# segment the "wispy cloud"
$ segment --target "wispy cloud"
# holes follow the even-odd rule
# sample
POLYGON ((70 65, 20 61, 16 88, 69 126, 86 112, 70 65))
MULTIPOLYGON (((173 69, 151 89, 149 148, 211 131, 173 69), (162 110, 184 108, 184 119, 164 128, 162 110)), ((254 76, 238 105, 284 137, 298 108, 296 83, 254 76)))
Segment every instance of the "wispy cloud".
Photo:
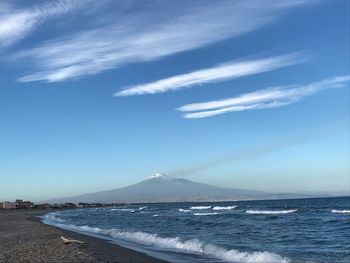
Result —
POLYGON ((160 93, 177 90, 190 87, 196 85, 227 80, 260 73, 275 70, 284 67, 303 62, 305 59, 296 54, 287 55, 267 58, 247 61, 233 62, 223 64, 210 68, 200 70, 189 73, 171 77, 153 82, 129 87, 115 94, 117 96, 125 96, 160 93))
MULTIPOLYGON (((149 2, 141 8, 130 7, 127 12, 121 12, 118 6, 109 9, 113 12, 118 12, 118 15, 108 14, 102 14, 107 17, 113 16, 113 20, 109 20, 108 26, 97 27, 52 40, 42 44, 38 47, 23 51, 14 58, 17 59, 27 58, 34 63, 34 71, 20 78, 20 82, 40 81, 55 82, 88 75, 96 74, 103 71, 119 67, 127 63, 149 61, 180 52, 202 47, 215 42, 247 33, 263 27, 281 17, 284 12, 309 2, 300 0, 277 1, 271 0, 254 0, 250 1, 204 1, 183 1, 179 6, 177 2, 161 1, 149 2), (176 8, 171 7, 175 4, 176 8)), ((114 5, 119 5, 120 1, 112 1, 114 5)))
POLYGON ((231 112, 272 108, 285 106, 296 102, 305 97, 309 96, 326 89, 342 87, 350 80, 350 75, 340 76, 327 79, 307 85, 302 85, 290 87, 275 87, 244 94, 240 96, 236 97, 213 101, 200 103, 188 104, 177 109, 180 111, 187 112, 184 116, 184 118, 204 118, 231 112))
POLYGON ((16 8, 8 3, 1 3, 0 6, 1 11, 0 12, 0 49, 6 47, 7 47, 21 39, 25 37, 38 26, 42 23, 46 21, 68 13, 76 9, 80 6, 89 1, 87 0, 60 0, 58 1, 48 1, 41 5, 36 5, 32 7, 21 9, 16 8))

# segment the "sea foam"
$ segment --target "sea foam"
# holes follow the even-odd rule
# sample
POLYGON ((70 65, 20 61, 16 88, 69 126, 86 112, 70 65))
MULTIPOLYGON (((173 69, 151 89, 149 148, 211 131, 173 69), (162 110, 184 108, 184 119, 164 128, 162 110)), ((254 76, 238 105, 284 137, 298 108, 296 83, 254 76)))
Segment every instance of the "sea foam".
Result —
POLYGON ((334 209, 330 211, 333 213, 347 214, 350 213, 350 210, 338 210, 334 209))
POLYGON ((212 207, 210 206, 194 206, 190 207, 190 209, 195 210, 202 210, 209 209, 212 207))
POLYGON ((193 213, 193 215, 198 216, 204 216, 213 215, 217 215, 220 213, 214 212, 209 212, 207 213, 193 213))
POLYGON ((292 213, 297 211, 297 209, 292 209, 290 210, 276 210, 272 211, 268 210, 248 210, 244 213, 251 214, 287 214, 292 213))
POLYGON ((237 207, 238 206, 215 206, 211 209, 216 210, 231 210, 237 207))
POLYGON ((149 246, 182 253, 195 254, 226 261, 228 262, 259 263, 275 262, 286 263, 290 262, 288 258, 283 257, 277 254, 265 251, 263 252, 255 251, 257 252, 242 252, 234 249, 230 250, 214 245, 208 244, 197 239, 183 240, 178 237, 161 237, 156 234, 152 234, 138 231, 136 232, 131 232, 114 229, 107 229, 95 228, 87 226, 64 225, 60 224, 57 226, 67 229, 82 232, 96 234, 139 244, 146 246, 149 246))
POLYGON ((55 221, 53 222, 63 223, 69 220, 66 220, 59 218, 57 212, 51 212, 47 214, 42 217, 44 220, 55 221))
POLYGON ((180 208, 177 210, 180 212, 190 212, 192 211, 188 209, 184 209, 180 208))

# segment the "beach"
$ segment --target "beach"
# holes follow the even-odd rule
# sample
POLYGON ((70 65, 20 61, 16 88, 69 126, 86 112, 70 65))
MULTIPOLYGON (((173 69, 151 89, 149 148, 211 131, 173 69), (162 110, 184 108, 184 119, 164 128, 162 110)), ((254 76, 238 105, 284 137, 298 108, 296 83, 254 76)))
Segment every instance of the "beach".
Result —
POLYGON ((43 224, 37 216, 50 212, 46 210, 0 210, 0 263, 25 262, 27 263, 32 262, 58 262, 62 263, 69 262, 108 262, 143 263, 160 263, 165 262, 142 253, 116 245, 105 240, 77 233, 64 230, 51 226, 43 224), (84 244, 75 243, 67 244, 63 243, 61 236, 70 239, 74 239, 84 242, 84 244))

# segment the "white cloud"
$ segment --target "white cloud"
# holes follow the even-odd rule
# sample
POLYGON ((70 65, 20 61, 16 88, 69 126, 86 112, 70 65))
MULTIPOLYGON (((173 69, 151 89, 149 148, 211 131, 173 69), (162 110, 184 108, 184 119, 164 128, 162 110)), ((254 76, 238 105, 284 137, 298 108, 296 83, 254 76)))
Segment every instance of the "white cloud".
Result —
POLYGON ((8 46, 14 43, 23 38, 27 35, 39 25, 45 21, 67 13, 79 7, 83 3, 88 1, 84 0, 61 0, 59 1, 46 2, 42 5, 37 5, 30 8, 21 9, 17 9, 8 3, 4 3, 0 4, 0 9, 3 9, 0 12, 0 49, 8 46))
POLYGON ((200 70, 189 73, 171 77, 146 84, 142 84, 130 87, 115 94, 117 96, 124 96, 148 94, 161 93, 190 87, 196 85, 227 80, 265 72, 292 65, 298 63, 303 62, 305 59, 296 54, 286 55, 262 59, 243 61, 226 63, 210 68, 200 70))
POLYGON ((350 75, 345 76, 339 76, 327 79, 307 85, 296 86, 292 87, 277 87, 260 90, 255 92, 247 93, 237 97, 220 100, 201 103, 188 104, 178 108, 179 111, 188 112, 183 116, 186 118, 202 118, 209 117, 230 112, 271 108, 280 107, 296 102, 305 97, 310 96, 320 91, 333 88, 342 87, 350 80, 350 75))
MULTIPOLYGON (((55 82, 98 73, 110 69, 116 68, 128 63, 147 61, 184 51, 202 47, 212 43, 259 29, 281 17, 283 12, 300 5, 308 3, 308 1, 292 0, 282 2, 273 0, 231 1, 202 1, 198 2, 190 1, 182 1, 180 5, 175 2, 164 1, 150 2, 142 8, 133 8, 125 13, 117 7, 111 8, 112 12, 118 12, 117 16, 109 13, 102 15, 114 19, 108 19, 108 25, 86 30, 43 43, 38 47, 20 52, 15 58, 20 59, 27 58, 34 62, 34 71, 20 78, 20 82, 38 81, 55 82)), ((115 6, 120 2, 112 1, 115 6)))

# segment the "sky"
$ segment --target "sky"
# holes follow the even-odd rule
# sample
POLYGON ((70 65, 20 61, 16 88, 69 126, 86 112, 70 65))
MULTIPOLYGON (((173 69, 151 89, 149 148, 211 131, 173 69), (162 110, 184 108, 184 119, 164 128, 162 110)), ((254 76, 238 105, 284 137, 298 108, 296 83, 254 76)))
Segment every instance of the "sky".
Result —
POLYGON ((36 201, 118 188, 135 183, 157 172, 218 186, 277 192, 327 191, 331 192, 350 191, 349 88, 350 79, 349 64, 350 53, 349 2, 345 0, 323 1, 311 0, 191 1, 153 0, 123 1, 103 0, 99 1, 81 0, 33 1, 0 0, 0 200, 27 199, 36 201))

